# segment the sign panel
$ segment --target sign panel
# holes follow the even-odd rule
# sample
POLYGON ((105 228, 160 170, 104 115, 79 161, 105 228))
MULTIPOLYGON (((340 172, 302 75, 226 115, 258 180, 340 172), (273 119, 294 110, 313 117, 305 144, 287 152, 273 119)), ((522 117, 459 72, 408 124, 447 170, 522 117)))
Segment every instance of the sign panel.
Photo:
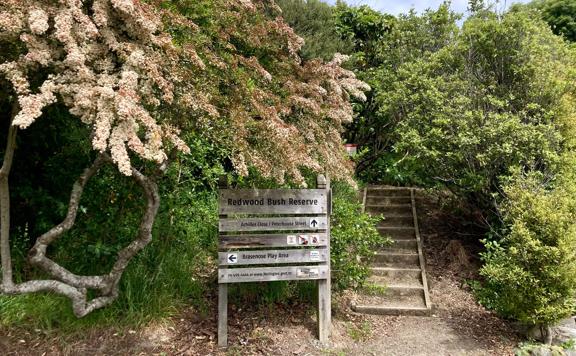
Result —
POLYGON ((237 268, 219 269, 218 283, 239 283, 246 282, 269 281, 305 280, 317 280, 328 279, 328 265, 317 265, 315 266, 299 266, 252 268, 237 268))
POLYGON ((327 250, 305 249, 296 249, 292 250, 268 250, 246 251, 224 252, 219 252, 219 265, 245 265, 268 264, 304 263, 319 262, 326 262, 327 258, 327 250))
MULTIPOLYGON (((302 280, 316 280, 318 287, 318 335, 322 343, 327 342, 331 324, 330 261, 330 233, 331 193, 329 181, 321 174, 317 179, 318 189, 245 189, 241 190, 221 189, 219 197, 219 226, 218 283, 218 346, 226 346, 228 338, 228 284, 233 283, 302 280)), ((221 188, 225 187, 226 178, 221 178, 221 188)))
POLYGON ((245 231, 275 231, 298 230, 312 231, 321 230, 325 230, 327 226, 327 219, 326 215, 321 217, 291 217, 257 218, 241 218, 235 219, 231 218, 225 219, 220 219, 219 224, 219 230, 222 232, 245 231))
POLYGON ((243 189, 237 190, 226 189, 220 190, 219 203, 219 215, 242 214, 292 214, 296 215, 303 214, 327 214, 327 191, 324 189, 243 189))
POLYGON ((327 246, 327 237, 326 233, 290 233, 286 234, 277 234, 231 235, 220 235, 220 249, 226 249, 254 248, 261 247, 286 247, 309 246, 327 246))

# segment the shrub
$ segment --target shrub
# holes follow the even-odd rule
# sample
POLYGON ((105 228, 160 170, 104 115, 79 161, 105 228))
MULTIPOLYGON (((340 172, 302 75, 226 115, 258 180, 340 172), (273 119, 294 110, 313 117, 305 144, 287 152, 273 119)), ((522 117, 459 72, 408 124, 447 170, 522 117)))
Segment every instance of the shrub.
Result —
POLYGON ((576 312, 576 202, 573 198, 576 194, 576 180, 575 159, 564 162, 561 171, 553 182, 547 182, 544 176, 534 173, 517 175, 506 187, 507 200, 502 209, 506 229, 501 241, 485 241, 487 250, 482 256, 485 264, 480 273, 487 281, 479 290, 480 301, 503 315, 530 324, 538 324, 549 325, 576 312))
POLYGON ((374 255, 375 248, 391 243, 388 238, 381 236, 374 225, 381 219, 361 212, 361 204, 355 199, 356 191, 348 185, 340 184, 335 184, 333 188, 333 214, 331 220, 331 255, 333 278, 333 289, 338 290, 362 286, 369 274, 369 265, 374 255))

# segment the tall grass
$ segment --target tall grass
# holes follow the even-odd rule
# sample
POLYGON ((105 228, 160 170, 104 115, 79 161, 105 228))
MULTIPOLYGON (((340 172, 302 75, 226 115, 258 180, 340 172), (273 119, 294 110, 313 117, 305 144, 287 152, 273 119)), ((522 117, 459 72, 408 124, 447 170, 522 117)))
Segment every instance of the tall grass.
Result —
MULTIPOLYGON (((81 319, 76 318, 71 311, 71 304, 68 299, 52 294, 34 294, 18 296, 0 296, 0 326, 17 327, 28 329, 40 329, 46 332, 59 331, 70 333, 93 327, 122 326, 138 326, 151 320, 169 317, 178 313, 184 305, 192 306, 201 311, 207 311, 206 295, 208 290, 214 282, 215 261, 216 221, 216 195, 209 193, 190 195, 190 200, 181 211, 177 212, 167 208, 163 209, 158 216, 153 242, 138 256, 132 261, 122 277, 119 297, 112 305, 96 311, 81 319), (174 214, 179 215, 178 219, 174 219, 174 214)), ((82 264, 81 251, 70 250, 66 251, 59 250, 54 252, 61 258, 70 260, 77 264, 82 264)))

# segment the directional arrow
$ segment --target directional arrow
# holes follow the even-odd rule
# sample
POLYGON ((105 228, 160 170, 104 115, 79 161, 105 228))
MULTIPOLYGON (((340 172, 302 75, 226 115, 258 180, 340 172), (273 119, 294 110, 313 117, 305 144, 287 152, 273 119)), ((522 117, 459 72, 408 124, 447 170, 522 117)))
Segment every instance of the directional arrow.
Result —
POLYGON ((318 224, 318 222, 314 219, 313 218, 310 222, 310 224, 312 227, 316 227, 318 224))
POLYGON ((237 254, 230 254, 229 253, 228 258, 229 263, 234 264, 237 262, 237 254))

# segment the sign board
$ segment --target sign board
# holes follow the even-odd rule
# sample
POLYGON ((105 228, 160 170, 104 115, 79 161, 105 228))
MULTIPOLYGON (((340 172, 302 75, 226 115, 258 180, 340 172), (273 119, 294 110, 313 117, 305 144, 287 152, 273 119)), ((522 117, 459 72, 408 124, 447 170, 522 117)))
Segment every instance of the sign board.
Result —
POLYGON ((277 267, 251 268, 239 268, 221 269, 219 272, 219 283, 235 283, 246 282, 269 281, 307 280, 311 280, 326 279, 328 275, 327 265, 312 265, 310 266, 299 266, 277 267))
POLYGON ((316 216, 312 217, 284 217, 262 218, 242 218, 220 219, 219 224, 219 231, 222 232, 247 231, 282 231, 291 230, 310 231, 325 230, 327 227, 327 218, 324 216, 316 216))
POLYGON ((298 234, 294 233, 274 234, 261 234, 239 235, 220 235, 220 248, 225 249, 257 248, 264 247, 285 247, 308 246, 327 246, 327 233, 308 232, 298 234))
POLYGON ((245 213, 252 214, 327 214, 327 193, 325 189, 265 189, 259 190, 255 189, 247 190, 246 189, 238 190, 227 189, 220 191, 219 200, 219 209, 220 215, 225 215, 245 213))
MULTIPOLYGON (((251 265, 272 264, 303 263, 326 262, 327 258, 327 250, 325 249, 320 250, 316 249, 295 249, 293 250, 260 250, 225 252, 220 252, 218 261, 220 266, 251 265)), ((221 283, 226 283, 225 281, 219 281, 221 283)))
POLYGON ((327 342, 331 323, 330 268, 330 229, 331 191, 329 185, 323 176, 318 176, 318 189, 220 189, 219 200, 219 244, 218 265, 219 299, 218 342, 219 346, 227 347, 227 312, 228 284, 237 283, 300 280, 318 280, 318 299, 319 337, 321 342, 327 342))
POLYGON ((345 144, 345 148, 349 156, 355 156, 357 153, 358 145, 356 144, 345 144))

